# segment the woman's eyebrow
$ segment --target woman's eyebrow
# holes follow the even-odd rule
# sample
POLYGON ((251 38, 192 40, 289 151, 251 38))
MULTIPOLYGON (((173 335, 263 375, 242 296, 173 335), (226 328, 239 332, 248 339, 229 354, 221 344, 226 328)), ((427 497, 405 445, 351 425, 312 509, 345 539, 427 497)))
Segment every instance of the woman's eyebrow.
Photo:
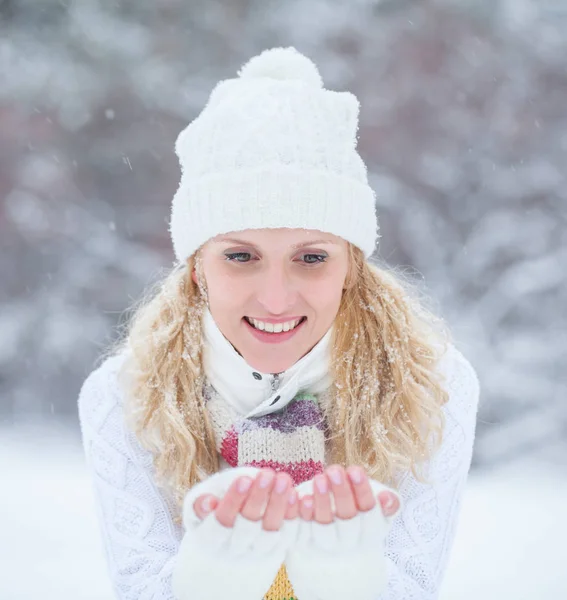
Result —
MULTIPOLYGON (((311 240, 304 242, 292 245, 290 248, 297 249, 316 244, 337 244, 331 240, 319 239, 321 240, 311 240)), ((251 246, 256 248, 256 245, 251 242, 234 238, 223 237, 218 241, 221 242, 232 243, 244 245, 251 246)))

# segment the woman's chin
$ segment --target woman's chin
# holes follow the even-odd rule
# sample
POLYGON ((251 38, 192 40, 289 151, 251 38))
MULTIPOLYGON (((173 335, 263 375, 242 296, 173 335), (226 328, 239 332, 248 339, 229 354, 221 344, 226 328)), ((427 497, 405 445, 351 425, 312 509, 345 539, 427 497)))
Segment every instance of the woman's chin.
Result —
POLYGON ((242 356, 247 364, 253 369, 261 373, 269 374, 282 373, 290 368, 299 360, 300 356, 267 356, 265 351, 262 356, 253 351, 250 351, 242 356))
POLYGON ((254 359, 245 361, 255 370, 261 373, 270 374, 282 373, 289 369, 295 364, 296 360, 291 361, 279 362, 268 362, 260 360, 252 360, 254 359))

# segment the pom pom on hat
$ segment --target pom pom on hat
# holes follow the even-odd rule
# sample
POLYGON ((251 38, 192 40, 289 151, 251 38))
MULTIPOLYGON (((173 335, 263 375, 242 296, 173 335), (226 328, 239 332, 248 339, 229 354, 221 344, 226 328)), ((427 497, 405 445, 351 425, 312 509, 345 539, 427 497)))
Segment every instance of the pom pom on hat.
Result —
POLYGON ((240 79, 257 78, 270 78, 280 80, 293 80, 302 81, 314 87, 323 88, 323 80, 315 64, 308 58, 300 53, 294 47, 279 47, 266 50, 249 60, 238 72, 240 79))

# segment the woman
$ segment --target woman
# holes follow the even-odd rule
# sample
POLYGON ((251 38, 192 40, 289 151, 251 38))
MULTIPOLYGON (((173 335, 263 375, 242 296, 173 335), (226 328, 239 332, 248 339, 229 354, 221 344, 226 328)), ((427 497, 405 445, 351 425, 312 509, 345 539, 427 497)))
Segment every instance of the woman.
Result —
POLYGON ((348 597, 355 600, 436 599, 449 555, 472 454, 479 390, 476 372, 451 342, 441 322, 426 311, 394 273, 369 261, 378 237, 375 198, 356 147, 359 104, 351 93, 325 90, 315 64, 292 48, 274 48, 251 59, 236 77, 217 84, 203 112, 181 133, 175 146, 183 174, 173 201, 170 229, 177 263, 153 295, 137 309, 124 341, 85 381, 78 402, 85 452, 93 473, 97 503, 110 572, 118 599, 201 599, 211 598, 328 600, 348 597))

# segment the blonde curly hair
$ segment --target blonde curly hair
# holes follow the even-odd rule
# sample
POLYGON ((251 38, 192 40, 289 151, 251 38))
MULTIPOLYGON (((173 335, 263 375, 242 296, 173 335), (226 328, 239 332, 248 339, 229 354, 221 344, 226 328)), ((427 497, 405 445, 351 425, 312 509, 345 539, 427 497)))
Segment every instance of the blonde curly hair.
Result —
MULTIPOLYGON (((419 481, 426 481, 418 469, 439 447, 445 423, 442 407, 449 399, 436 366, 446 349, 450 334, 444 323, 422 305, 417 288, 394 270, 368 261, 356 246, 348 244, 349 267, 333 333, 331 371, 333 384, 321 404, 327 423, 328 455, 332 462, 346 466, 353 464, 362 465, 371 476, 397 489, 400 475, 410 470, 419 481)), ((187 489, 220 469, 213 430, 203 399, 202 333, 201 316, 207 301, 199 251, 173 268, 133 309, 133 317, 126 328, 126 334, 110 351, 115 352, 127 351, 120 377, 125 393, 124 406, 127 425, 134 431, 141 444, 153 454, 155 472, 161 486, 168 489, 180 510, 187 489), (190 277, 195 268, 199 284, 190 277)))

